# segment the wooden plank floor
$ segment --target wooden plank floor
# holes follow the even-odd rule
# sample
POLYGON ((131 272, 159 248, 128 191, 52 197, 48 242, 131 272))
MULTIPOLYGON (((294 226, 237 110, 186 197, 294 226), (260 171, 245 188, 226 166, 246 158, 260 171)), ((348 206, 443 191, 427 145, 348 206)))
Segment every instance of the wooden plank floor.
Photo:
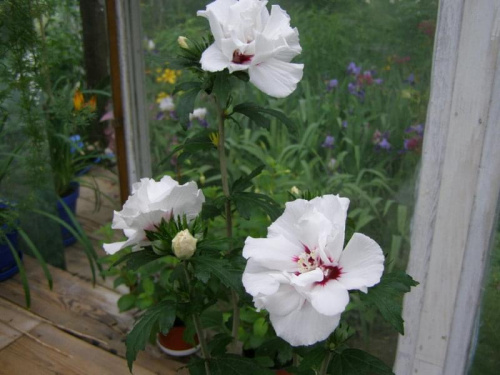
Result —
MULTIPOLYGON (((113 290, 112 279, 98 280, 96 286, 92 287, 90 266, 79 244, 65 249, 67 271, 49 267, 55 283, 53 290, 49 290, 46 279, 37 261, 25 255, 24 263, 30 285, 32 301, 31 309, 26 311, 22 286, 18 275, 0 283, 0 374, 12 375, 23 374, 129 374, 125 358, 125 336, 134 324, 134 313, 119 313, 116 303, 125 289, 113 290)), ((76 208, 79 221, 95 245, 99 253, 103 254, 99 244, 104 236, 97 231, 102 225, 111 221, 113 209, 118 208, 112 203, 118 201, 117 179, 109 172, 96 167, 85 181, 97 183, 102 191, 110 197, 110 201, 103 201, 98 211, 94 210, 94 199, 92 190, 83 188, 76 208)), ((134 365, 134 374, 178 374, 186 371, 176 371, 185 365, 167 356, 151 345, 145 351, 140 353, 134 365)))

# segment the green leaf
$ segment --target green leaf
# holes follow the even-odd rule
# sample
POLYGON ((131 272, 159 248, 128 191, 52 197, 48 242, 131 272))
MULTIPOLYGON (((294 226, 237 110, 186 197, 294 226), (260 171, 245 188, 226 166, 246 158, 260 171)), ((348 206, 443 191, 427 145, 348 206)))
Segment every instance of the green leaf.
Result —
POLYGON ((224 355, 226 351, 226 348, 233 340, 232 336, 226 333, 220 333, 216 335, 210 340, 210 341, 208 345, 208 349, 211 355, 213 356, 217 356, 224 355))
POLYGON ((203 272, 207 272, 221 281, 226 286, 233 289, 240 294, 243 294, 243 289, 241 280, 242 274, 242 270, 237 269, 228 261, 224 259, 218 259, 206 256, 191 257, 191 261, 195 264, 195 273, 203 272))
POLYGON ((235 181, 232 185, 231 190, 232 193, 241 192, 252 186, 251 180, 257 176, 262 172, 265 167, 265 165, 261 165, 256 168, 249 174, 244 176, 242 176, 235 181))
POLYGON ((370 375, 374 374, 379 375, 394 375, 394 374, 389 366, 379 359, 364 351, 357 349, 345 349, 340 353, 336 353, 329 365, 329 373, 337 375, 370 375))
POLYGON ((266 320, 263 317, 256 319, 253 325, 253 332, 255 336, 260 337, 264 337, 268 331, 269 327, 269 325, 266 320))
POLYGON ((323 361, 327 354, 327 350, 325 349, 324 345, 320 344, 315 346, 311 349, 307 348, 304 348, 305 352, 300 353, 303 358, 299 366, 299 370, 302 371, 313 369, 319 369, 323 361))
POLYGON ((293 349, 289 343, 278 337, 274 337, 260 345, 257 349, 257 355, 261 356, 265 355, 273 359, 277 358, 279 363, 283 365, 291 360, 293 353, 293 349))
POLYGON ((182 124, 187 124, 188 120, 189 113, 192 113, 193 111, 196 99, 202 87, 200 82, 184 82, 177 85, 173 93, 173 94, 183 91, 178 96, 178 102, 176 107, 176 111, 182 124))
POLYGON ((247 117, 258 126, 265 127, 263 128, 269 129, 270 124, 270 120, 262 114, 266 114, 274 117, 277 119, 289 128, 289 130, 295 131, 295 125, 286 115, 279 111, 262 107, 254 103, 250 102, 240 104, 236 105, 233 109, 233 113, 239 113, 247 117))
POLYGON ((124 262, 127 264, 127 269, 132 270, 130 271, 135 271, 144 265, 156 260, 160 257, 152 251, 154 250, 148 249, 139 251, 133 252, 127 254, 122 257, 111 266, 114 267, 124 262))
POLYGON ((263 127, 269 130, 270 126, 270 120, 259 112, 260 107, 253 103, 244 103, 236 105, 233 109, 233 113, 239 113, 249 118, 255 125, 263 127))
MULTIPOLYGON (((251 359, 231 354, 227 354, 219 357, 213 357, 207 361, 208 363, 211 375, 257 375, 255 374, 264 375, 275 375, 275 372, 266 368, 261 367, 251 359)), ((204 360, 196 360, 188 364, 191 375, 205 374, 204 360)))
POLYGON ((372 288, 370 288, 367 294, 360 293, 360 297, 363 301, 374 304, 378 309, 385 320, 391 324, 400 334, 404 335, 404 321, 401 316, 402 312, 402 295, 410 291, 411 287, 417 286, 418 284, 412 277, 401 271, 396 271, 383 276, 379 284, 372 288))
POLYGON ((160 332, 166 334, 173 325, 176 315, 176 311, 174 302, 170 300, 164 300, 146 311, 137 322, 131 332, 127 335, 126 342, 126 355, 128 366, 131 371, 139 350, 144 350, 151 334, 154 328, 159 327, 160 332))
POLYGON ((231 86, 229 78, 229 73, 227 69, 226 69, 221 72, 215 72, 215 78, 212 92, 216 95, 217 99, 220 104, 222 108, 225 108, 231 91, 231 86))
POLYGON ((127 294, 122 296, 121 296, 117 303, 119 308, 119 311, 122 312, 129 310, 134 307, 135 307, 136 297, 137 299, 136 295, 132 294, 127 294))
POLYGON ((272 221, 276 220, 282 213, 282 210, 278 203, 277 203, 271 198, 265 195, 256 193, 246 192, 239 192, 232 195, 232 199, 234 202, 238 211, 242 217, 248 220, 250 219, 251 214, 255 209, 259 209, 270 217, 272 221))

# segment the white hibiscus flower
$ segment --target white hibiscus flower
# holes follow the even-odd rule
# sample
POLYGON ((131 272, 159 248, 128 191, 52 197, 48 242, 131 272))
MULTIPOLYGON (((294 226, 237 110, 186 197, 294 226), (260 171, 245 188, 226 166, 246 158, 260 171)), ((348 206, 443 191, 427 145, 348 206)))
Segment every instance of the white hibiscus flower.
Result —
POLYGON ((377 243, 363 234, 355 233, 343 251, 345 231, 345 224, 349 199, 331 195, 327 195, 308 201, 301 199, 287 203, 284 213, 268 229, 268 237, 260 239, 247 238, 242 254, 248 261, 243 276, 243 284, 247 292, 253 296, 256 308, 268 310, 272 324, 277 334, 292 345, 311 345, 328 337, 338 325, 342 313, 349 301, 348 290, 356 289, 366 292, 367 288, 379 283, 383 270, 384 257, 381 249, 377 243))
POLYGON ((197 217, 205 200, 204 195, 195 182, 189 182, 181 186, 168 175, 157 182, 152 179, 144 178, 138 183, 133 184, 132 194, 125 203, 121 212, 115 211, 112 224, 112 229, 122 229, 128 240, 121 242, 117 242, 103 245, 106 252, 112 254, 128 246, 134 246, 134 250, 145 246, 150 245, 150 241, 146 238, 145 230, 154 231, 156 226, 160 224, 162 219, 168 220, 186 215, 187 220, 191 221, 197 217))
POLYGON ((227 68, 231 72, 243 70, 247 70, 251 81, 257 88, 269 95, 278 98, 287 96, 294 91, 303 74, 303 65, 289 62, 301 52, 298 30, 290 27, 290 18, 286 12, 277 5, 272 5, 270 14, 266 7, 267 1, 255 0, 217 0, 206 6, 206 11, 198 11, 197 15, 208 18, 215 42, 203 52, 201 59, 202 69, 211 72, 221 71, 227 68))

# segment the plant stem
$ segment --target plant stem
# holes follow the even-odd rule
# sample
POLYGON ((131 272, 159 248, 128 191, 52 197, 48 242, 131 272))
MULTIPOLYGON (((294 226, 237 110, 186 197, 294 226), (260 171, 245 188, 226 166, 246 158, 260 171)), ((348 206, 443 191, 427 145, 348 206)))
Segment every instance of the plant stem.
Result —
POLYGON ((198 314, 193 314, 193 320, 200 344, 203 358, 204 358, 205 369, 206 375, 210 375, 210 370, 208 361, 210 358, 210 356, 205 338, 204 333, 198 314))
MULTIPOLYGON (((195 328, 200 344, 205 366, 205 374, 210 375, 210 371, 208 361, 210 357, 207 344, 202 326, 200 321, 199 314, 195 313, 192 316, 195 328)), ((185 262, 182 267, 186 278, 190 300, 193 296, 193 292, 191 284, 191 278, 188 271, 185 262)))
POLYGON ((322 363, 319 375, 327 375, 328 366, 333 356, 334 352, 333 352, 329 350, 327 355, 324 359, 322 363))
MULTIPOLYGON (((232 249, 232 217, 228 176, 227 163, 225 151, 225 115, 224 111, 216 97, 216 101, 218 112, 218 150, 221 176, 221 180, 223 193, 226 198, 225 208, 226 224, 226 234, 228 239, 230 239, 230 252, 232 249)), ((238 334, 240 321, 239 317, 238 294, 233 290, 231 290, 232 303, 233 307, 233 319, 232 330, 233 342, 231 346, 231 350, 234 354, 238 352, 238 334)))

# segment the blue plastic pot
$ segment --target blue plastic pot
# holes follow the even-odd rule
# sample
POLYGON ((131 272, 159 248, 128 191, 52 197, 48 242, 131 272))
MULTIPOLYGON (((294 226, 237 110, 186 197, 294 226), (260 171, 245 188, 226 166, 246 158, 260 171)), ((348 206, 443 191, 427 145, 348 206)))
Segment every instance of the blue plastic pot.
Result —
MULTIPOLYGON (((76 206, 77 200, 79 196, 79 185, 77 182, 73 182, 69 185, 71 186, 70 193, 65 196, 61 198, 70 211, 75 218, 76 215, 76 206)), ((63 241, 64 246, 68 246, 76 242, 77 240, 69 230, 65 227, 61 225, 61 233, 63 241)), ((62 220, 76 230, 76 228, 69 216, 67 212, 64 208, 60 202, 57 202, 57 208, 60 219, 62 220)))
MULTIPOLYGON (((16 274, 19 270, 16 262, 13 256, 10 248, 7 242, 0 242, 0 281, 6 280, 16 274)), ((6 235, 7 239, 11 242, 13 246, 18 252, 20 258, 22 259, 22 253, 19 249, 18 242, 18 234, 17 230, 10 228, 6 225, 2 225, 1 229, 6 235)), ((6 208, 6 204, 0 203, 0 208, 6 208)))

